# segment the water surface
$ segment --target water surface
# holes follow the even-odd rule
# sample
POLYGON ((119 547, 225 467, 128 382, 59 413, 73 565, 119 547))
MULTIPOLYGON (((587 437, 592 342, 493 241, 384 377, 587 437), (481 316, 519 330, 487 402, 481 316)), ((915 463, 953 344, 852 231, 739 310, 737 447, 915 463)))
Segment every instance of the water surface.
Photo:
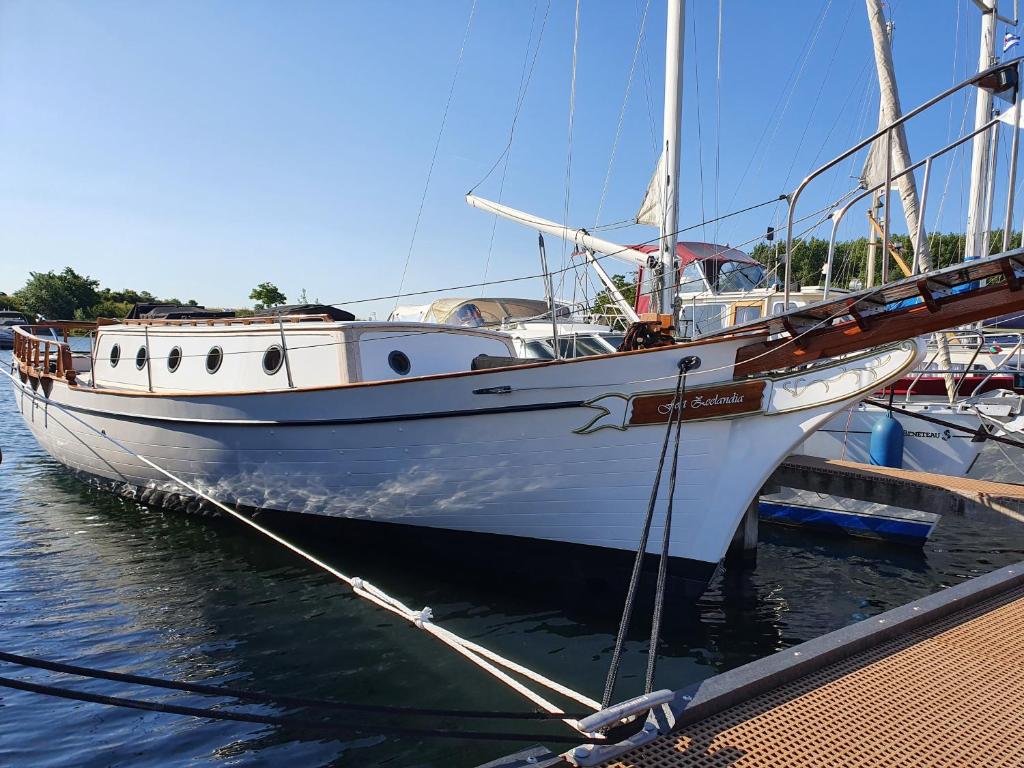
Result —
MULTIPOLYGON (((154 510, 91 489, 46 455, 23 427, 4 378, 0 400, 0 650, 147 675, 224 684, 266 692, 408 706, 525 710, 519 698, 417 629, 351 595, 344 586, 233 521, 154 510)), ((756 568, 721 572, 697 606, 672 609, 676 619, 663 641, 658 685, 677 688, 1024 558, 1024 528, 946 517, 922 551, 763 527, 756 568)), ((292 765, 470 766, 523 747, 513 743, 474 743, 394 737, 375 730, 331 740, 264 726, 202 720, 104 707, 0 689, 0 764, 42 766, 292 765)), ((616 626, 612 619, 584 614, 565 604, 507 589, 511 575, 497 572, 490 581, 462 576, 455 567, 430 575, 381 547, 356 559, 360 572, 411 606, 431 605, 438 623, 599 699, 616 626)), ((232 702, 100 681, 85 681, 0 663, 0 674, 96 692, 202 706, 224 706, 232 702)), ((638 635, 626 647, 621 699, 639 690, 646 661, 644 639, 638 635)), ((271 714, 310 714, 273 706, 248 706, 247 711, 271 714)), ((335 553, 335 566, 351 573, 349 556, 335 553)), ((427 720, 415 725, 461 727, 457 721, 427 720)))

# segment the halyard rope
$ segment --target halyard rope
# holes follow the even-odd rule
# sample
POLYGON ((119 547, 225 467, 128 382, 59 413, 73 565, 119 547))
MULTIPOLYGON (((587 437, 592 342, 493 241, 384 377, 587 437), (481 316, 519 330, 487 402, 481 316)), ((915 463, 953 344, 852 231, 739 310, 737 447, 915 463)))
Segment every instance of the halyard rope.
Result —
MULTIPOLYGON (((463 638, 433 623, 430 609, 413 610, 400 601, 360 578, 347 575, 324 561, 218 500, 199 488, 168 471, 147 458, 133 451, 121 442, 78 417, 60 404, 50 400, 44 400, 44 408, 54 407, 86 428, 184 488, 347 584, 355 594, 404 619, 450 647, 536 705, 553 714, 562 714, 562 709, 497 667, 499 666, 522 675, 537 684, 595 710, 603 708, 598 702, 479 645, 463 638)), ((578 730, 576 719, 564 718, 567 724, 578 730)), ((15 376, 2 370, 16 385, 20 384, 15 376)))

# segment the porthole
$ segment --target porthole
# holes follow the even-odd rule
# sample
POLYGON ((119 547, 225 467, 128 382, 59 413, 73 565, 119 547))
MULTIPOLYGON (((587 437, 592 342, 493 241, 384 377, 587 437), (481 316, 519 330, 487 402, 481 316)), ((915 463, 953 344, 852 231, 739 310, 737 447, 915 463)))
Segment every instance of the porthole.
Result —
POLYGON ((402 376, 407 375, 411 369, 411 363, 407 355, 403 352, 396 350, 389 353, 388 360, 389 365, 395 373, 402 376))
POLYGON ((284 361, 284 356, 282 347, 278 345, 273 345, 266 350, 263 356, 262 363, 263 371, 268 375, 273 375, 279 371, 284 361))
POLYGON ((135 362, 137 369, 141 370, 147 365, 148 354, 145 346, 138 349, 135 359, 135 362))
POLYGON ((173 373, 179 368, 182 358, 182 352, 180 347, 174 346, 168 355, 167 364, 168 370, 173 373))
POLYGON ((120 358, 121 352, 119 344, 115 343, 112 347, 109 354, 109 361, 112 368, 117 366, 119 362, 120 358))
POLYGON ((206 359, 206 369, 208 373, 213 374, 217 372, 221 366, 223 359, 223 351, 218 345, 209 350, 206 359))

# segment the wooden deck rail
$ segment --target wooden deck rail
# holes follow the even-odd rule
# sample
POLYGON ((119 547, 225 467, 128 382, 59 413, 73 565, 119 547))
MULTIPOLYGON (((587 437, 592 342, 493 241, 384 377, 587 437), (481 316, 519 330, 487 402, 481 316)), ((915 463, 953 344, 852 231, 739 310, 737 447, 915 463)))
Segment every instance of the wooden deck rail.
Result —
MULTIPOLYGON (((264 324, 293 323, 310 321, 325 322, 335 322, 328 314, 310 314, 308 315, 281 315, 237 317, 173 319, 163 318, 136 318, 113 321, 127 325, 176 326, 224 325, 241 325, 264 324)), ((103 323, 111 321, 99 321, 103 323)))
MULTIPOLYGON (((73 365, 71 349, 67 342, 69 326, 63 329, 64 341, 35 335, 15 325, 13 353, 22 375, 34 378, 61 378, 70 383, 75 384, 76 372, 73 365)), ((50 323, 45 326, 56 329, 59 324, 50 323)), ((73 325, 88 325, 95 328, 95 324, 69 324, 73 325)))

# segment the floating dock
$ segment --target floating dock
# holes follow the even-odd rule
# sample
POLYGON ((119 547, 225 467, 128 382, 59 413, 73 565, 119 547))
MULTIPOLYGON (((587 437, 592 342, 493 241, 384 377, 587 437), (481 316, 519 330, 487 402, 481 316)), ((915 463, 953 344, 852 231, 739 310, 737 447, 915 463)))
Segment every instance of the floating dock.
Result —
MULTIPOLYGON (((619 768, 673 768, 685 766, 728 766, 736 768, 846 766, 1024 766, 1024 562, 988 574, 706 680, 695 688, 676 691, 670 704, 672 727, 649 743, 598 763, 586 760, 587 745, 565 754, 580 757, 582 764, 619 768)), ((539 746, 488 764, 487 768, 551 768, 576 763, 539 746)))
POLYGON ((968 511, 965 502, 1024 523, 1024 485, 950 476, 918 471, 869 465, 855 462, 791 454, 776 470, 769 481, 769 486, 782 486, 893 506, 939 513, 961 514, 968 511))

